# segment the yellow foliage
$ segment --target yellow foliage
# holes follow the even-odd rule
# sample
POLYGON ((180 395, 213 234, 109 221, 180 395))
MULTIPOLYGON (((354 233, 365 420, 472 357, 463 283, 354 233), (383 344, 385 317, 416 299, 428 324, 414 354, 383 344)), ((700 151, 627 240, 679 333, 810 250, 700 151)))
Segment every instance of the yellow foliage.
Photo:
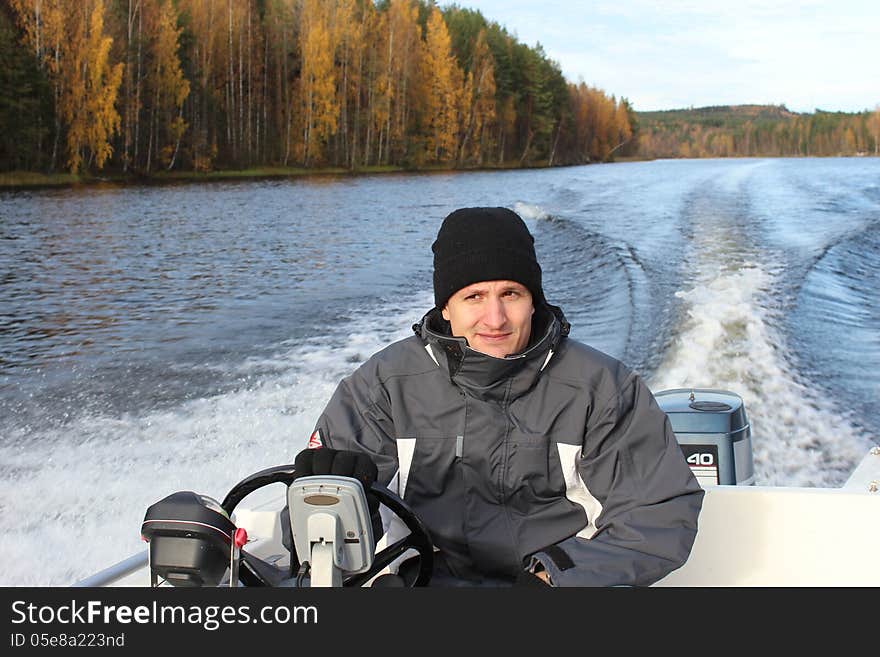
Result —
POLYGON ((97 0, 90 21, 86 66, 89 73, 86 90, 85 115, 87 123, 85 146, 92 152, 97 169, 102 169, 106 161, 112 154, 113 150, 109 140, 118 132, 120 125, 120 116, 115 106, 124 68, 122 62, 111 66, 108 58, 113 39, 103 34, 103 0, 97 0))
POLYGON ((617 103, 613 97, 608 97, 602 90, 591 87, 582 82, 577 85, 569 85, 569 94, 575 144, 579 157, 586 161, 605 161, 621 146, 631 138, 632 134, 626 107, 623 101, 617 103))
POLYGON ((304 159, 307 164, 322 157, 324 145, 336 129, 339 104, 336 94, 336 74, 334 66, 335 41, 331 26, 331 18, 332 4, 318 0, 305 0, 302 17, 301 37, 302 41, 302 94, 304 110, 304 140, 305 150, 304 159))
POLYGON ((86 156, 101 170, 113 151, 110 141, 119 130, 120 118, 115 106, 118 91, 122 78, 123 66, 120 62, 112 66, 109 60, 112 38, 104 34, 104 0, 42 0, 36 3, 23 0, 9 0, 28 42, 47 74, 53 88, 58 116, 66 133, 67 164, 71 173, 79 173, 86 156))
MULTIPOLYGON (((560 72, 538 52, 528 52, 520 71, 512 72, 519 56, 516 39, 494 31, 492 24, 474 34, 475 23, 462 23, 435 2, 420 0, 83 0, 2 0, 13 12, 27 48, 35 54, 52 87, 56 124, 49 127, 53 162, 58 152, 72 171, 106 166, 116 143, 122 167, 150 171, 153 161, 172 166, 179 152, 182 163, 203 171, 215 165, 299 161, 309 166, 330 162, 356 167, 362 164, 483 163, 490 157, 502 163, 526 157, 562 163, 605 160, 632 138, 627 105, 583 84, 570 86, 566 106, 560 72), (451 40, 444 14, 459 32, 451 40)), ((832 143, 855 140, 855 149, 875 144, 864 125, 852 135, 836 134, 832 143)), ((691 140, 692 150, 710 152, 704 134, 691 140)))
POLYGON ((426 41, 422 62, 422 74, 425 85, 425 104, 427 121, 426 150, 429 158, 439 162, 451 161, 455 154, 459 102, 462 86, 462 74, 451 51, 451 39, 441 13, 437 7, 433 7, 427 23, 426 41))
POLYGON ((874 150, 875 154, 880 154, 880 105, 878 105, 868 118, 868 128, 874 140, 874 150))
POLYGON ((156 83, 163 96, 169 98, 175 110, 180 108, 189 94, 190 88, 189 81, 185 79, 177 52, 182 29, 177 26, 178 16, 172 0, 165 0, 160 9, 157 28, 157 33, 154 51, 156 60, 157 78, 156 83))
POLYGON ((411 0, 391 0, 386 12, 385 33, 381 43, 384 70, 380 77, 383 83, 379 89, 384 98, 379 101, 387 105, 387 121, 379 130, 384 134, 386 162, 391 154, 401 158, 407 156, 407 137, 415 116, 423 114, 424 90, 421 85, 419 68, 422 49, 421 29, 418 23, 418 9, 411 0))
POLYGON ((479 32, 474 49, 472 70, 468 74, 461 95, 462 104, 459 112, 462 124, 460 130, 459 160, 470 159, 480 161, 482 155, 491 149, 492 128, 496 121, 496 87, 494 73, 494 59, 487 43, 485 29, 479 32))

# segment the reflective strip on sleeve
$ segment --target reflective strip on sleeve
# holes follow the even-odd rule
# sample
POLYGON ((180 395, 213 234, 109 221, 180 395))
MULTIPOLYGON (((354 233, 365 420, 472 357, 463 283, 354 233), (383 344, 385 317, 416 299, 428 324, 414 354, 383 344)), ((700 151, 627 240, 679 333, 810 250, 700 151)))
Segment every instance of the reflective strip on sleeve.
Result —
POLYGON ((581 538, 590 539, 597 531, 595 523, 603 508, 601 504, 591 493, 579 474, 577 468, 577 462, 580 455, 580 445, 572 445, 561 443, 556 443, 564 475, 566 487, 566 497, 572 502, 584 508, 589 523, 576 535, 581 538))
POLYGON ((404 499, 405 491, 412 463, 416 438, 398 438, 396 442, 397 446, 399 470, 397 475, 398 479, 398 494, 401 499, 404 499))

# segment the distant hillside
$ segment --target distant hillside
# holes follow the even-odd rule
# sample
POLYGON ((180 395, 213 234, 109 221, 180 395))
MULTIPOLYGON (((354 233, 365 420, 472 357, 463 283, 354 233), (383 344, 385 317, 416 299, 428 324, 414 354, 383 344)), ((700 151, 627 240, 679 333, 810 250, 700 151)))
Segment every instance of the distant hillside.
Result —
POLYGON ((801 114, 789 111, 785 106, 755 105, 737 105, 635 113, 638 124, 639 141, 638 155, 649 158, 755 156, 829 156, 877 154, 880 141, 880 112, 849 113, 817 111, 811 114, 801 114))
POLYGON ((716 127, 740 125, 748 121, 776 121, 790 119, 799 115, 790 111, 784 106, 750 105, 738 105, 736 106, 714 106, 695 108, 647 112, 637 112, 639 119, 646 123, 653 122, 665 124, 680 122, 716 127))

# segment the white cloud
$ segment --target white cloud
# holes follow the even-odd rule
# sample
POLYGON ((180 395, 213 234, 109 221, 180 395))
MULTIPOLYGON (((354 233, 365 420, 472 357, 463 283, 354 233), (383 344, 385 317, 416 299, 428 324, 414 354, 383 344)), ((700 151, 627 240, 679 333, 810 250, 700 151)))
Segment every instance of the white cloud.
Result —
POLYGON ((668 0, 660 3, 643 0, 560 2, 473 0, 459 4, 480 9, 488 19, 497 21, 530 46, 540 41, 549 57, 559 62, 565 76, 575 83, 581 77, 586 83, 630 100, 638 110, 719 104, 754 103, 785 103, 795 111, 811 111, 816 108, 858 111, 880 103, 880 2, 851 0, 828 2, 823 0, 743 1, 668 0))

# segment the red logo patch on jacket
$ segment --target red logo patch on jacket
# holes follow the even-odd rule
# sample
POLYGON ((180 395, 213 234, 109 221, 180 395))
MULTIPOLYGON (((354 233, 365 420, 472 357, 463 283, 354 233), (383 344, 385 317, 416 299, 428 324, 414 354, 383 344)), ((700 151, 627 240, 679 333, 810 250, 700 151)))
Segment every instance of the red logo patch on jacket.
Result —
POLYGON ((323 447, 322 437, 319 429, 315 429, 311 435, 308 442, 307 447, 309 449, 315 449, 323 447))

